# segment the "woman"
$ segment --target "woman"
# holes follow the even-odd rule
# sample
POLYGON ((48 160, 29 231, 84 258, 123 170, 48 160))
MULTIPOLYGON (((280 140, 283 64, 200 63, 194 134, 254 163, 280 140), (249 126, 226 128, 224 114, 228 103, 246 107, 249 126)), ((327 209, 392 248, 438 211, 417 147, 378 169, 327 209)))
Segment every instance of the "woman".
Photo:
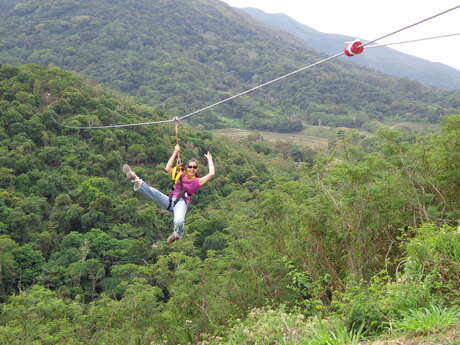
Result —
MULTIPOLYGON (((203 177, 198 177, 198 162, 194 159, 189 160, 185 170, 177 181, 171 194, 169 197, 156 189, 148 185, 133 172, 127 163, 123 165, 122 170, 126 175, 134 184, 134 190, 140 192, 157 203, 161 207, 173 213, 174 217, 174 230, 167 240, 168 244, 180 239, 184 232, 184 222, 189 203, 191 202, 191 196, 202 186, 209 182, 215 174, 215 170, 211 153, 207 152, 204 156, 207 158, 209 171, 207 175, 203 177)), ((176 158, 180 151, 180 146, 176 145, 173 153, 167 163, 165 169, 171 176, 173 171, 173 165, 176 158)))

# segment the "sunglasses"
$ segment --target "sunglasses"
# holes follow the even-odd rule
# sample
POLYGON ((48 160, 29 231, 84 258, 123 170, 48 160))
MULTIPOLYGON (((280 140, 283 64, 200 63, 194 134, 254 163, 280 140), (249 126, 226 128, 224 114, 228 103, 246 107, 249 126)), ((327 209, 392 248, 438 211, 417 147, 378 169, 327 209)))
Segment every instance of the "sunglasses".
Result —
POLYGON ((191 169, 197 169, 198 168, 197 165, 191 166, 193 165, 188 165, 188 168, 191 169))

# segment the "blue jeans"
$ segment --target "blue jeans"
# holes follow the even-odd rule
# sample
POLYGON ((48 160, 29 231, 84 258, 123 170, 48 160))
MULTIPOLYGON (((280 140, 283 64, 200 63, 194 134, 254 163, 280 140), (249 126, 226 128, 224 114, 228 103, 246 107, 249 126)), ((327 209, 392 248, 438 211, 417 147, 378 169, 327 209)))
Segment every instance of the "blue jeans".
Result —
POLYGON ((185 201, 181 199, 174 205, 175 198, 173 198, 173 202, 170 204, 169 196, 166 195, 142 181, 140 188, 133 187, 135 191, 139 191, 148 198, 156 202, 160 207, 173 213, 174 217, 174 232, 179 235, 182 235, 184 232, 184 225, 185 217, 188 207, 185 201))

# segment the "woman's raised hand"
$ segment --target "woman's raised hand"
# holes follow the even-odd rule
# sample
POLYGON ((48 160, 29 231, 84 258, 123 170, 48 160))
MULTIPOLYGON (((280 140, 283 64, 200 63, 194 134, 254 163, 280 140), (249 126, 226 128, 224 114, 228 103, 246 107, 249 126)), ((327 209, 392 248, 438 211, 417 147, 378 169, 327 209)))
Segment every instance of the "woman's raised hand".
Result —
POLYGON ((179 144, 176 144, 175 147, 174 151, 175 153, 180 152, 181 149, 179 144))
POLYGON ((207 175, 199 179, 201 180, 199 180, 200 186, 201 186, 209 182, 215 175, 215 170, 213 161, 211 153, 208 151, 204 156, 206 157, 208 161, 208 165, 209 171, 207 175))

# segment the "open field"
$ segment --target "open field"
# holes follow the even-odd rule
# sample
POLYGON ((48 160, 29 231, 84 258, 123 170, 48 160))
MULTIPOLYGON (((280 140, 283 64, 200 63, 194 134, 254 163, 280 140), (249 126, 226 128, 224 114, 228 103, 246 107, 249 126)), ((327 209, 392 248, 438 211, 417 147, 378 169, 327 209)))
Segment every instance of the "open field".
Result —
MULTIPOLYGON (((301 132, 293 133, 283 133, 233 128, 218 129, 210 131, 217 136, 227 138, 234 140, 245 140, 250 134, 258 134, 262 136, 264 140, 272 142, 289 142, 297 145, 306 146, 316 149, 326 149, 328 146, 328 141, 336 139, 339 132, 352 132, 357 134, 362 138, 374 136, 374 131, 385 124, 374 123, 374 127, 370 132, 366 131, 341 127, 313 126, 306 124, 301 132)), ((394 130, 398 130, 408 135, 423 135, 439 131, 440 126, 435 124, 400 122, 402 123, 389 123, 384 125, 394 130)))
POLYGON ((316 149, 326 149, 328 146, 328 140, 337 138, 337 133, 340 131, 352 131, 365 136, 373 135, 371 133, 361 132, 347 128, 308 126, 306 126, 302 132, 294 133, 283 133, 263 131, 259 131, 243 129, 231 128, 212 130, 213 134, 219 137, 228 138, 232 140, 243 140, 252 134, 258 134, 262 136, 264 140, 272 142, 289 142, 297 145, 310 147, 316 149))
POLYGON ((262 131, 255 131, 243 129, 230 128, 228 129, 223 129, 213 130, 212 133, 217 136, 220 137, 228 138, 232 140, 237 140, 237 141, 246 139, 249 135, 254 134, 260 134, 263 138, 265 140, 272 142, 288 142, 293 143, 298 145, 307 146, 318 149, 326 149, 328 145, 328 139, 323 137, 308 135, 302 132, 298 133, 281 133, 262 131))

